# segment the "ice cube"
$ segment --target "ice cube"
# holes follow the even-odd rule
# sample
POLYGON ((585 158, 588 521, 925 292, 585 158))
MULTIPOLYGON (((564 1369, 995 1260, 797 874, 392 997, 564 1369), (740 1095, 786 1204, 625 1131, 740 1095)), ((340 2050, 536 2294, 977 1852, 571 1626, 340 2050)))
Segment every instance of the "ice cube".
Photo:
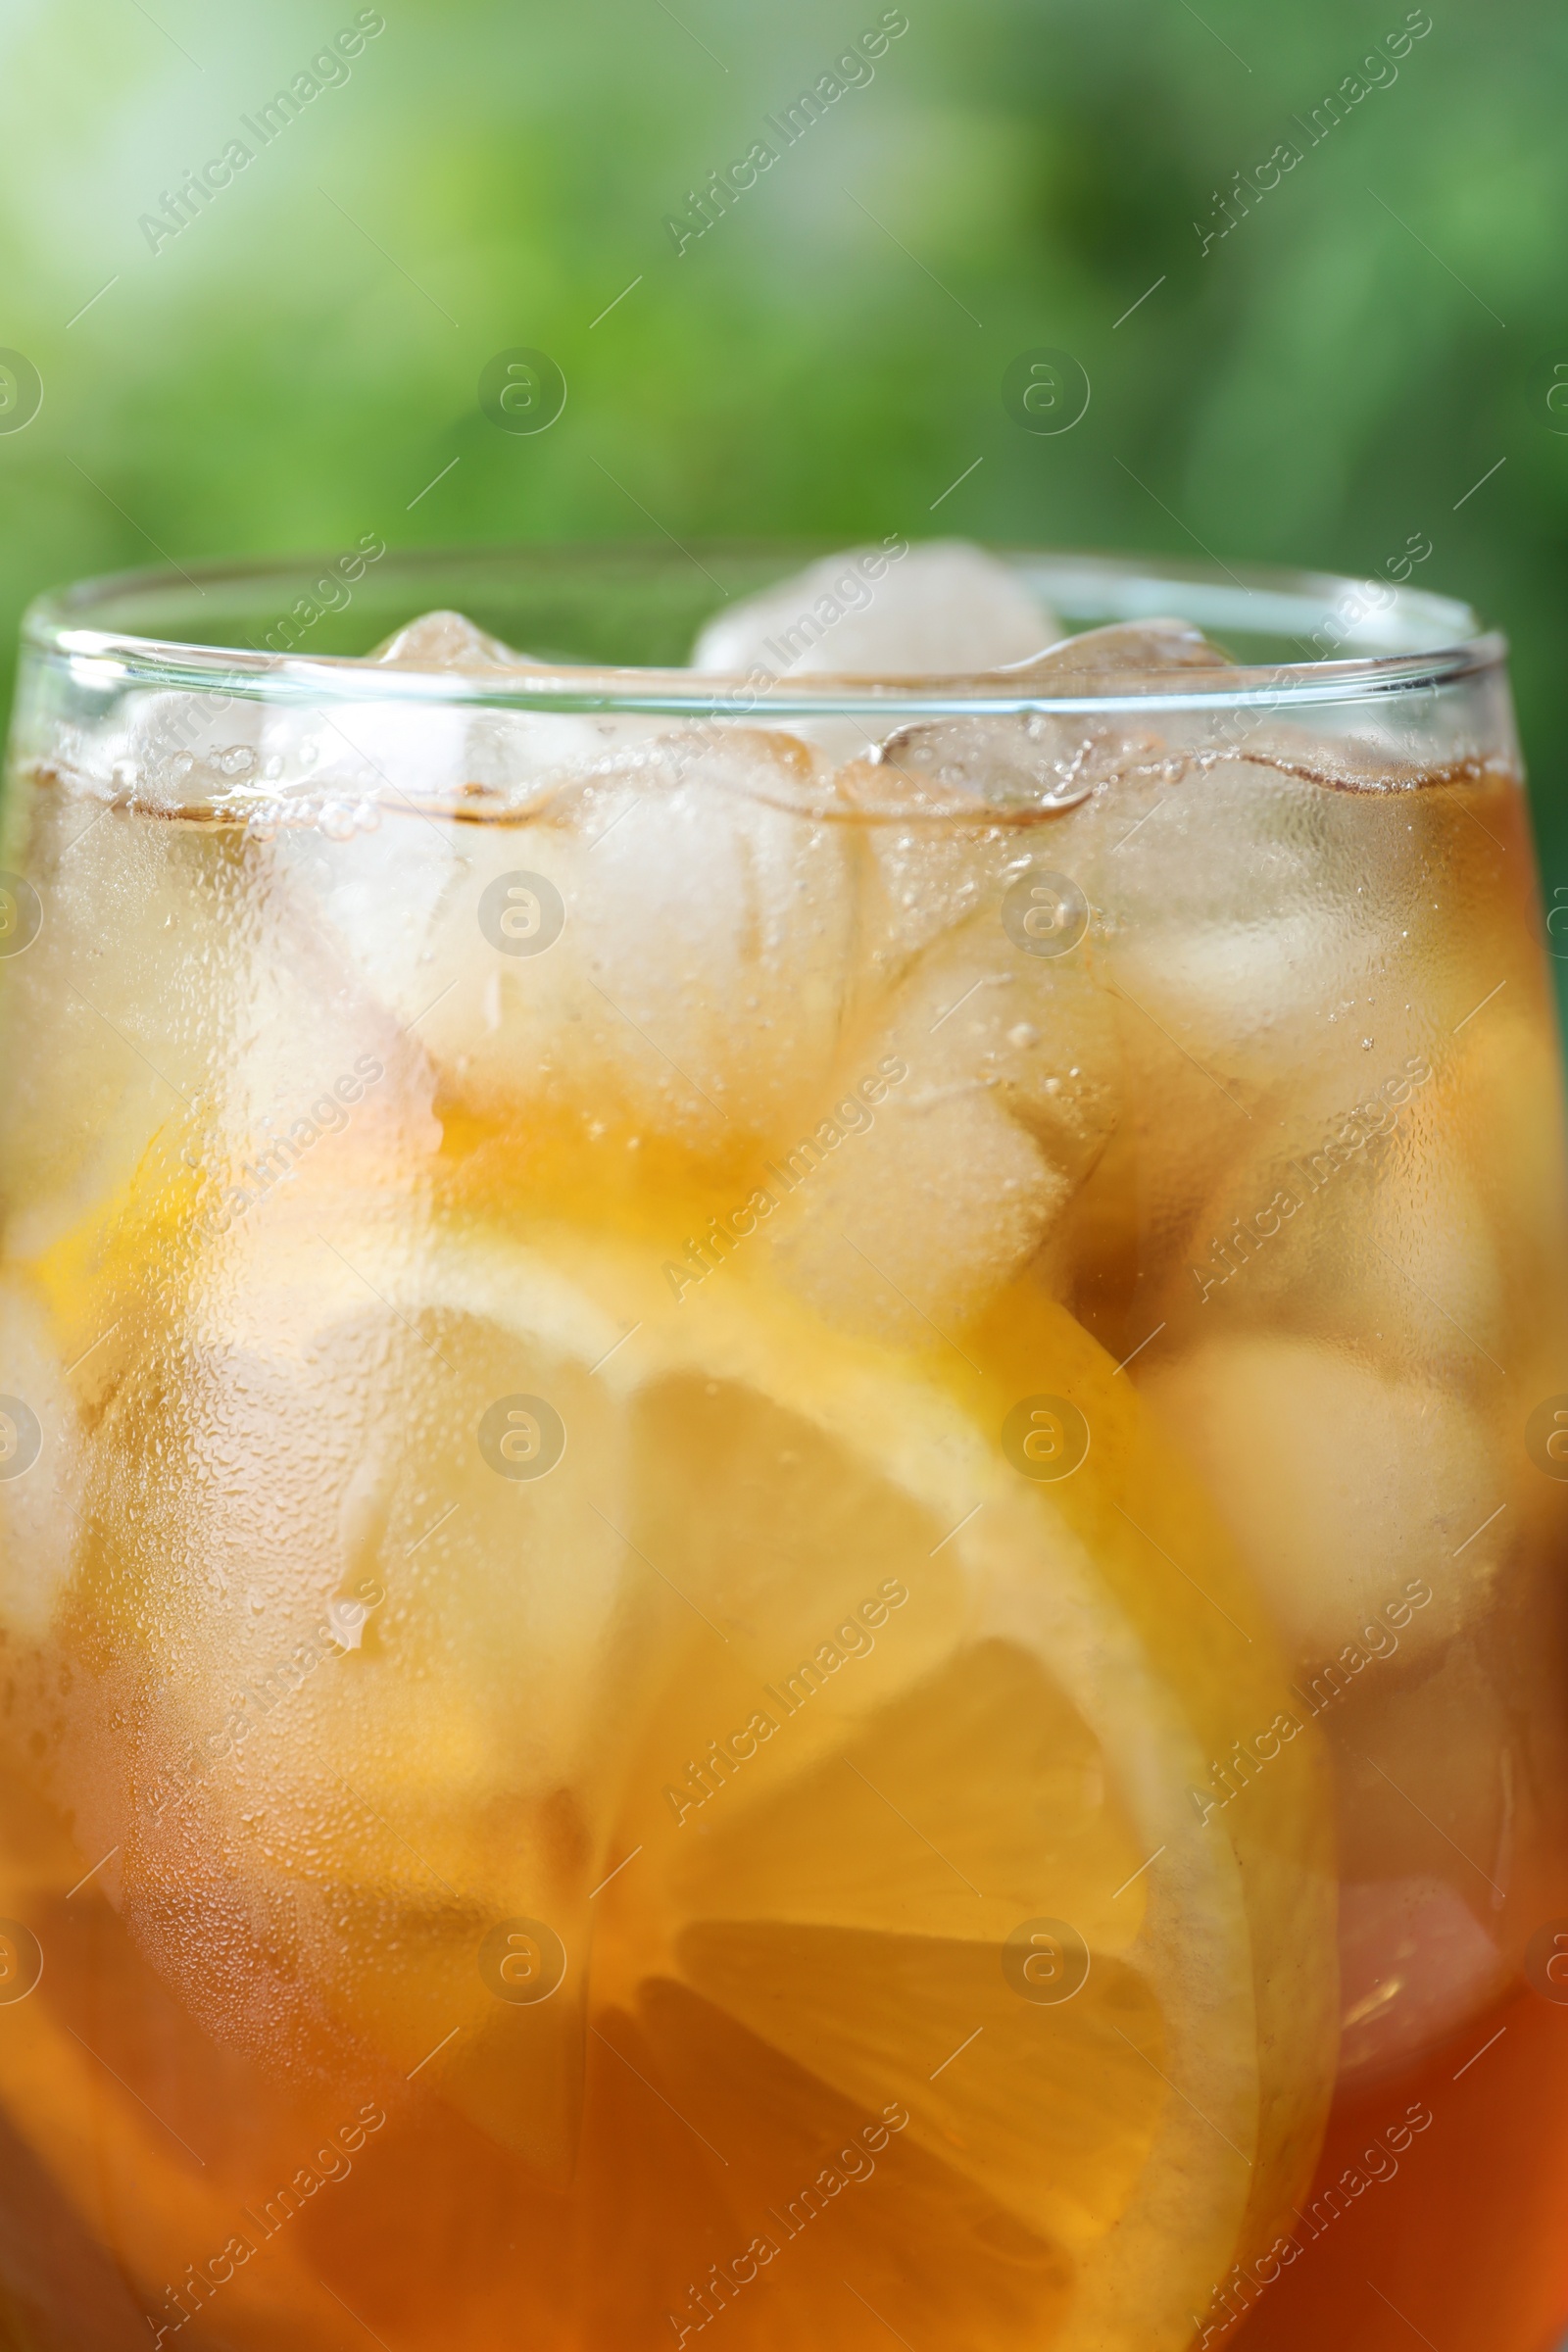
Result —
POLYGON ((1344 1354, 1293 1339, 1260 1335, 1208 1341, 1174 1362, 1156 1365, 1139 1380, 1206 1482, 1293 1658, 1307 1672, 1336 1657, 1385 1605, 1404 1603, 1409 1586, 1424 1585, 1433 1597, 1412 1613, 1404 1644, 1413 1657, 1448 1639, 1487 1605, 1507 1541, 1498 1511, 1507 1498, 1502 1470, 1484 1422, 1461 1398, 1425 1381, 1390 1379, 1344 1354))
POLYGON ((82 808, 78 831, 97 809, 109 805, 172 811, 197 807, 232 791, 262 774, 269 712, 263 704, 232 694, 133 690, 115 702, 100 718, 51 724, 40 767, 50 783, 82 808))
MULTIPOLYGON (((1104 912, 1109 947, 1126 995, 1162 1024, 1176 1047, 1224 1078, 1250 1109, 1313 1100, 1325 1115, 1347 1113, 1365 1088, 1396 1075, 1408 1057, 1449 1033, 1501 981, 1494 926, 1477 911, 1457 935, 1431 878, 1450 863, 1471 877, 1487 828, 1451 796, 1418 791, 1421 775, 1366 740, 1334 738, 1331 712, 1318 733, 1281 725, 1264 711, 1216 710, 1163 716, 1166 760, 1134 762, 1121 782, 1076 813, 1081 882, 1104 912), (1466 944, 1485 939, 1474 997, 1463 986, 1466 944), (1433 981, 1441 971, 1445 986, 1435 1007, 1433 981), (1361 1053, 1379 1055, 1371 1072, 1360 1063, 1361 1053)), ((1518 929, 1511 906, 1500 930, 1518 929)))
POLYGON ((1089 952, 1080 941, 1064 954, 1038 958, 1006 923, 1034 869, 1014 853, 978 914, 921 959, 839 1064, 839 1090, 770 1173, 784 1196, 784 1212, 769 1229, 784 1276, 826 1314, 906 1344, 926 1344, 972 1321, 1037 1250, 1111 1131, 1118 1111, 1111 1009, 1096 983, 1089 952))
MULTIPOLYGON (((825 1069, 842 999, 855 860, 844 834, 811 813, 831 793, 799 741, 725 724, 681 728, 667 719, 372 704, 344 706, 314 766, 312 793, 376 799, 380 822, 340 851, 329 826, 284 828, 273 855, 377 1002, 401 1024, 416 1025, 453 1097, 491 1117, 546 1102, 566 1103, 578 1118, 705 1143, 768 1133, 801 1069, 825 1069), (523 897, 539 918, 529 939, 515 932, 523 897), (527 823, 477 822, 526 813, 527 823)), ((388 667, 442 668, 488 679, 542 670, 454 613, 431 613, 402 629, 379 656, 388 667)))
POLYGON ((1414 977, 1408 938, 1419 846, 1405 828, 1390 826, 1385 802, 1333 791, 1252 760, 1222 760, 1205 771, 1195 759, 1142 761, 1131 793, 1112 787, 1077 822, 1080 880, 1105 914, 1113 960, 1130 1000, 1162 1022, 1177 1046, 1241 1088, 1251 1108, 1255 1090, 1269 1091, 1289 1063, 1293 1084, 1303 1060, 1342 1047, 1347 1016, 1357 1006, 1380 1009, 1376 1023, 1362 1017, 1356 1039, 1386 1024, 1408 992, 1399 989, 1401 963, 1414 977))
MULTIPOLYGON (((1473 1336, 1498 1359, 1493 1245, 1454 1149, 1452 1116, 1427 1110, 1445 1028, 1432 994, 1433 956, 1446 952, 1429 925, 1420 840, 1380 796, 1344 793, 1250 762, 1226 762, 1153 786, 1107 791, 1061 820, 1062 861, 1098 908, 1131 1095, 1154 1140, 1113 1221, 1132 1219, 1142 1296, 1137 1328, 1106 1338, 1121 1355, 1165 1321, 1173 1344, 1200 1336, 1195 1321, 1287 1318, 1298 1330, 1359 1344, 1386 1330, 1393 1358, 1420 1355, 1416 1330, 1434 1332, 1444 1365, 1468 1345, 1446 1316, 1480 1312, 1473 1336), (1446 1312, 1421 1303, 1423 1286, 1446 1312)), ((1108 1163, 1090 1191, 1117 1174, 1108 1163)))
POLYGON ((306 929, 296 894, 276 888, 275 869, 259 858, 251 903, 229 943, 234 985, 219 1025, 219 1066, 193 1124, 191 1156, 201 1189, 200 1232, 209 1239, 264 1214, 270 1196, 309 1172, 350 1186, 368 1182, 387 1190, 417 1177, 440 1145, 441 1130, 431 1111, 436 1077, 418 1039, 369 993, 331 938, 306 929))
MULTIPOLYGON (((258 826, 316 825, 329 834, 365 829, 386 808, 461 809, 469 815, 524 806, 564 775, 585 773, 600 758, 669 731, 671 721, 635 714, 497 709, 478 701, 427 699, 412 693, 278 708, 267 719, 262 786, 250 797, 258 826)), ((542 662, 514 651, 456 612, 437 610, 406 624, 369 659, 380 671, 448 675, 499 690, 561 677, 564 664, 542 662)))
POLYGON ((318 838, 289 844, 293 871, 370 990, 420 1037, 452 1097, 490 1118, 549 1104, 630 1136, 672 1135, 699 1149, 785 1135, 816 1079, 829 1069, 842 1013, 854 910, 855 853, 847 828, 814 812, 831 795, 810 753, 792 737, 715 730, 678 734, 594 761, 588 775, 548 792, 524 822, 443 826, 411 811, 389 816, 377 836, 342 847, 318 838))
POLYGON ((1394 1072, 1394 1099, 1377 1087, 1313 1119, 1311 1073, 1298 1073, 1302 1104, 1293 1103, 1285 1136, 1273 1120, 1259 1150, 1250 1141, 1199 1210, 1151 1294, 1175 1346, 1210 1334, 1201 1327, 1282 1329, 1371 1357, 1396 1373, 1443 1381, 1457 1389, 1499 1378, 1498 1366, 1512 1357, 1498 1250, 1468 1166, 1452 1106, 1441 1101, 1430 1061, 1412 1055, 1416 1068, 1394 1072))
MULTIPOLYGON (((1128 1088, 1149 1142, 1134 1181, 1115 1202, 1086 1200, 1137 1260, 1141 1296, 1128 1325, 1102 1335, 1122 1355, 1167 1316, 1175 1329, 1209 1275, 1219 1279, 1236 1253, 1276 1273, 1299 1267, 1299 1217, 1259 1250, 1256 1231, 1278 1233, 1306 1188, 1284 1163, 1320 1154, 1372 1103, 1374 1124, 1389 1118, 1391 1094, 1410 1093, 1412 1071, 1431 1067, 1439 1037, 1486 992, 1484 983, 1445 1025, 1433 1000, 1433 964, 1452 961, 1451 926, 1433 910, 1423 873, 1430 849, 1419 807, 1401 823, 1383 793, 1344 791, 1260 759, 1253 739, 1203 748, 1198 726, 1184 751, 1167 716, 1163 752, 1151 747, 1060 819, 1059 859, 1099 911, 1108 983, 1117 997, 1128 1088)), ((1378 1266, 1381 1298, 1398 1279, 1367 1241, 1361 1254, 1378 1266)), ((1097 1279, 1087 1255, 1065 1270, 1069 1284, 1097 1279)), ((1253 1283, 1250 1269, 1226 1291, 1226 1312, 1253 1283)), ((1108 1160, 1089 1193, 1123 1172, 1108 1160)))
POLYGON ((31 848, 46 918, 37 941, 6 973, 11 1020, 28 1033, 0 1140, 9 1256, 29 1268, 50 1303, 72 1391, 94 1419, 137 1357, 163 1344, 203 1251, 307 1168, 334 1168, 348 1182, 372 1162, 383 1187, 420 1168, 441 1138, 429 1108, 435 1079, 420 1049, 360 984, 320 926, 306 922, 297 895, 280 887, 270 849, 243 828, 113 808, 86 822, 80 803, 42 798, 31 848))
MULTIPOLYGON (((894 733, 873 757, 886 769, 884 806, 901 808, 903 786, 937 793, 954 814, 976 803, 1005 808, 1076 806, 1099 787, 1125 786, 1130 774, 1165 776, 1164 740, 1150 724, 1115 715, 1035 713, 957 715, 913 725, 894 733)), ((1186 621, 1158 620, 1114 624, 1061 640, 999 670, 998 689, 1038 690, 1044 695, 1126 695, 1157 691, 1170 670, 1223 669, 1229 659, 1186 621)))
MULTIPOLYGON (((450 798, 477 779, 499 788, 508 781, 509 763, 484 751, 487 732, 527 729, 528 774, 538 775, 541 747, 557 748, 564 759, 580 760, 582 746, 645 731, 643 722, 487 711, 410 697, 291 704, 225 696, 161 692, 131 696, 110 731, 84 736, 73 767, 85 787, 146 807, 178 808, 223 799, 259 811, 276 802, 280 818, 315 821, 323 803, 335 800, 350 808, 383 797, 450 798)), ((494 684, 559 674, 559 668, 515 652, 455 612, 437 611, 408 623, 368 658, 381 669, 452 673, 494 684)))
MULTIPOLYGON (((1539 1113, 1558 1084, 1544 1026, 1525 985, 1515 1014, 1493 1008, 1490 1032, 1453 1037, 1432 986, 1435 942, 1412 906, 1396 928, 1391 906, 1370 988, 1341 993, 1330 962, 1326 987, 1272 1023, 1272 1068, 1260 1035, 1246 1060, 1245 992, 1223 1054, 1194 1041, 1223 1084, 1172 1051, 1174 1008, 1152 995, 1160 1018, 1129 1020, 1128 1050, 1142 1054, 1142 1096, 1166 1105, 1174 1086, 1208 1099, 1230 1152, 1205 1173, 1191 1146, 1204 1134, 1196 1117, 1181 1128, 1163 1107, 1159 1123, 1178 1135, 1177 1158, 1151 1164, 1149 1186, 1163 1213, 1146 1223, 1143 1252, 1150 1326, 1165 1321, 1168 1348, 1210 1335, 1203 1327, 1270 1326, 1345 1348, 1396 1371, 1484 1390, 1507 1374, 1523 1379, 1533 1337, 1554 1323, 1544 1305, 1523 1331, 1509 1304, 1527 1287, 1540 1298, 1564 1296, 1563 1249, 1552 1204, 1562 1178, 1556 1123, 1539 1113)), ((1470 997, 1462 976, 1443 992, 1463 1006, 1494 985, 1490 948, 1470 997)), ((1344 922, 1347 960, 1356 953, 1351 916, 1344 922)))
MULTIPOLYGON (((1137 825, 1137 797, 1169 785, 1181 767, 1152 724, 1028 712, 1003 716, 956 716, 906 727, 840 772, 840 789, 847 801, 873 820, 865 831, 872 868, 863 893, 860 945, 866 977, 890 974, 973 908, 978 893, 976 847, 1007 840, 1006 831, 978 831, 988 821, 1014 828, 1064 815, 1084 803, 1101 802, 1122 831, 1137 825)), ((1163 668, 1219 665, 1225 658, 1184 622, 1157 621, 1110 626, 1062 641, 1002 674, 1005 678, 1099 692, 1102 676, 1115 672, 1135 685, 1163 668)), ((1029 844, 1041 859, 1080 880, 1091 896, 1101 886, 1098 808, 1049 842, 1039 835, 1029 844)))
POLYGON ((41 1299, 19 1274, 0 1275, 0 1623, 24 1642, 42 1642, 73 1569, 81 1492, 81 1436, 75 1404, 61 1360, 57 1339, 41 1299))
POLYGON ((1357 2086, 1410 2065, 1500 1994, 1508 1972, 1505 1956, 1455 1887, 1444 1877, 1408 1876, 1365 1883, 1347 1878, 1340 1886, 1340 1952, 1342 2011, 1341 2069, 1357 2086))
MULTIPOLYGON (((238 695, 157 692, 129 696, 112 729, 83 739, 74 767, 84 787, 146 808, 192 808, 211 801, 231 801, 242 810, 294 803, 310 822, 333 797, 349 806, 387 795, 451 792, 466 780, 465 751, 475 721, 466 710, 407 698, 377 704, 343 698, 332 705, 250 700, 238 695)), ((453 612, 436 612, 411 622, 368 658, 387 669, 449 671, 498 682, 543 666, 514 652, 453 612)))
POLYGON ((960 675, 1027 659, 1059 635, 1059 626, 1024 586, 1017 570, 962 541, 936 541, 909 547, 901 541, 895 550, 871 547, 847 550, 722 612, 705 626, 694 649, 691 665, 700 670, 739 674, 761 668, 776 676, 831 675, 892 677, 960 675))
POLYGON ((1033 1253, 1067 1195, 1066 1179, 990 1096, 966 1087, 960 1094, 941 1090, 892 1102, 858 1150, 845 1147, 832 1161, 809 1159, 837 1121, 831 1112, 764 1176, 782 1188, 821 1168, 815 1188, 789 1204, 798 1211, 773 1236, 784 1279, 831 1321, 906 1346, 925 1348, 963 1329, 1033 1253))
POLYGON ((484 674, 544 666, 479 628, 465 615, 449 609, 436 609, 405 624, 373 650, 368 659, 384 666, 423 671, 453 670, 484 674))
MULTIPOLYGON (((635 743, 644 743, 673 732, 677 721, 647 714, 615 712, 585 713, 494 710, 479 706, 463 712, 463 770, 460 778, 426 777, 423 798, 449 797, 453 788, 467 798, 502 799, 512 806, 532 799, 561 775, 584 773, 599 760, 635 743)), ((458 672, 525 688, 531 678, 569 676, 569 665, 544 662, 514 651, 454 612, 435 612, 404 626, 374 657, 383 666, 458 672)))
POLYGON ((1115 685, 1096 690, 1116 693, 1135 691, 1137 679, 1148 676, 1152 689, 1157 690, 1161 674, 1173 668, 1210 670, 1231 667, 1231 657, 1188 620, 1154 616, 1148 619, 1108 624, 1056 640, 1035 656, 1010 664, 1010 674, 1021 680, 1115 676, 1115 685))
POLYGON ((1506 1628, 1492 1620, 1478 1637, 1456 1639, 1441 1652, 1411 1661, 1407 1634, 1386 1623, 1375 1654, 1369 1644, 1335 1688, 1324 1675, 1298 1688, 1318 1712, 1334 1760, 1338 1795, 1344 2024, 1341 2063, 1365 2079, 1410 2061, 1501 1992, 1541 1918, 1552 1908, 1552 1828, 1544 1817, 1551 1773, 1525 1728, 1557 1699, 1530 1632, 1535 1596, 1520 1593, 1505 1604, 1506 1628), (1523 1629, 1527 1653, 1505 1659, 1499 1644, 1517 1643, 1523 1629))
POLYGON ((13 1057, 7 1117, 0 1124, 0 1170, 12 1255, 29 1259, 129 1181, 151 1139, 164 1124, 185 1114, 219 1065, 218 1007, 237 898, 219 838, 203 827, 136 814, 47 787, 36 792, 26 811, 25 866, 44 906, 43 927, 27 953, 5 967, 8 1023, 28 1049, 13 1057))
POLYGON ((1448 1881, 1495 1932, 1498 1913, 1544 1851, 1536 1773, 1523 1742, 1520 1704, 1525 1690, 1513 1681, 1500 1690, 1494 1640, 1463 1635, 1424 1657, 1410 1640, 1420 1609, 1403 1629, 1385 1618, 1377 1647, 1363 1641, 1360 1663, 1342 1666, 1341 1677, 1299 1686, 1316 1706, 1335 1756, 1340 1794, 1340 1859, 1345 1877, 1364 1883, 1397 1880, 1418 1873, 1448 1881))

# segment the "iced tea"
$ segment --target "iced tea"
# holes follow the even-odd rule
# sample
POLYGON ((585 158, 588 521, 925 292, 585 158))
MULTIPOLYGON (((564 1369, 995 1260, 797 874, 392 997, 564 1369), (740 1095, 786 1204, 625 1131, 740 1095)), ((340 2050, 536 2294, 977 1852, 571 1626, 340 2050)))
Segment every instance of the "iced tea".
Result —
MULTIPOLYGON (((662 650, 664 572, 603 588, 639 666, 606 672, 583 564, 514 558, 573 589, 517 653, 450 610, 401 628, 373 661, 171 650, 172 588, 93 591, 35 619, 0 855, 0 2296, 17 2345, 465 2348, 1174 2352, 1193 2346, 1546 2352, 1568 2316, 1568 1711, 1561 1568, 1568 1449, 1568 1240, 1556 1049, 1500 648, 1424 653, 1422 601, 1375 604, 1338 664, 1213 623, 1217 584, 896 543, 787 579, 741 577, 683 672, 662 650)), ((412 561, 348 617, 363 643, 430 603, 412 561)), ((494 565, 466 605, 505 620, 494 565)))

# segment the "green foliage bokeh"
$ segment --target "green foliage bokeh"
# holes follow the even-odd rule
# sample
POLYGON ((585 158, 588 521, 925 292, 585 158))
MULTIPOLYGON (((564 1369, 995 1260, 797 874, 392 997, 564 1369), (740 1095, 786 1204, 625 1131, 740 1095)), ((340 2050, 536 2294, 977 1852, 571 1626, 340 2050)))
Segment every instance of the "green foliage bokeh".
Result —
POLYGON ((1418 584, 1466 596, 1510 633, 1549 892, 1568 872, 1565 755, 1568 495, 1568 327, 1557 345, 1568 148, 1559 131, 1568 20, 1539 0, 1412 13, 1431 27, 1312 144, 1313 110, 1407 21, 1399 0, 906 0, 907 28, 710 231, 678 253, 664 221, 883 15, 878 0, 800 0, 785 10, 711 0, 384 1, 384 28, 202 213, 154 253, 139 220, 357 17, 349 1, 11 0, 0 36, 0 345, 24 351, 44 379, 43 409, 24 431, 0 432, 0 638, 9 653, 22 604, 46 583, 148 561, 347 546, 368 529, 396 544, 522 538, 938 532, 1378 571, 1416 534, 1433 542, 1418 584), (475 402, 483 363, 513 344, 548 350, 570 386, 561 421, 536 437, 498 432, 475 402), (1094 385, 1088 415, 1055 438, 1020 432, 999 397, 1006 362, 1038 344, 1070 350, 1094 385), (1221 237, 1218 199, 1285 141, 1302 158, 1221 237))

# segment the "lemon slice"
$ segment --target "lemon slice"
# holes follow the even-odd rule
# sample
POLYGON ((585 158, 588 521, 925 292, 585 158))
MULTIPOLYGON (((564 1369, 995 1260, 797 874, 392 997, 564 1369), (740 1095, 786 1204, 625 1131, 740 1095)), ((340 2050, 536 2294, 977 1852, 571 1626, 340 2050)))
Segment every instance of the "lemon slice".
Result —
MULTIPOLYGON (((218 1953, 165 1937, 159 1963, 220 2038, 263 2013, 275 2058, 284 2011, 302 2056, 379 2052, 476 2130, 466 2160, 518 2166, 508 2257, 541 2325, 606 2347, 725 2319, 737 2341, 869 2344, 883 2333, 1074 2352, 1178 2352, 1226 2269, 1267 2241, 1309 2178, 1332 2085, 1336 2003, 1329 1804, 1309 1727, 1259 1740, 1293 1708, 1265 1633, 1201 1504, 1101 1352, 1067 1314, 1020 1287, 956 1348, 915 1359, 832 1332, 739 1258, 677 1301, 651 1237, 373 1207, 373 1197, 298 1190, 206 1249, 176 1346, 147 1344, 100 1399, 87 1547, 67 1632, 110 1704, 141 1679, 128 1763, 127 1912, 173 1903, 197 1854, 252 1923, 218 1953), (1000 1437, 1021 1401, 1044 1398, 1089 1445, 1071 1472, 1000 1437), (1253 1761, 1231 1805, 1194 1799, 1238 1741, 1253 1761)), ((435 2201, 474 2195, 457 2159, 435 2201)), ((92 1321, 58 1276, 57 1313, 92 1321)))

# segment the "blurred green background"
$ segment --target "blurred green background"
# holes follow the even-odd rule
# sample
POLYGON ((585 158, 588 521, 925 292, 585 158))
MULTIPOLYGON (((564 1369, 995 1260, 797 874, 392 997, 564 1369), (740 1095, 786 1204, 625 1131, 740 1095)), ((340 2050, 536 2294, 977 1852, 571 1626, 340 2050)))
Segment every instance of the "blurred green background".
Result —
POLYGON ((1415 583, 1467 596, 1510 632, 1549 892, 1567 878, 1568 327, 1563 326, 1566 19, 1541 0, 1433 13, 1396 65, 1399 0, 906 0, 907 28, 708 232, 678 252, 664 221, 884 16, 878 0, 805 0, 769 11, 725 0, 383 1, 384 27, 264 146, 241 127, 362 13, 343 0, 9 0, 0 35, 0 339, 39 370, 44 404, 25 430, 0 431, 0 644, 38 587, 98 569, 228 553, 514 538, 946 532, 1380 571, 1415 537, 1432 542, 1415 583), (548 351, 570 387, 560 421, 534 436, 498 431, 475 399, 485 361, 516 344, 548 351), (1094 387, 1083 420, 1054 437, 1019 430, 1000 398, 1007 361, 1040 344, 1074 354, 1094 387), (260 152, 156 253, 140 220, 237 133, 260 152), (1218 203, 1286 140, 1302 156, 1271 191, 1218 203))

